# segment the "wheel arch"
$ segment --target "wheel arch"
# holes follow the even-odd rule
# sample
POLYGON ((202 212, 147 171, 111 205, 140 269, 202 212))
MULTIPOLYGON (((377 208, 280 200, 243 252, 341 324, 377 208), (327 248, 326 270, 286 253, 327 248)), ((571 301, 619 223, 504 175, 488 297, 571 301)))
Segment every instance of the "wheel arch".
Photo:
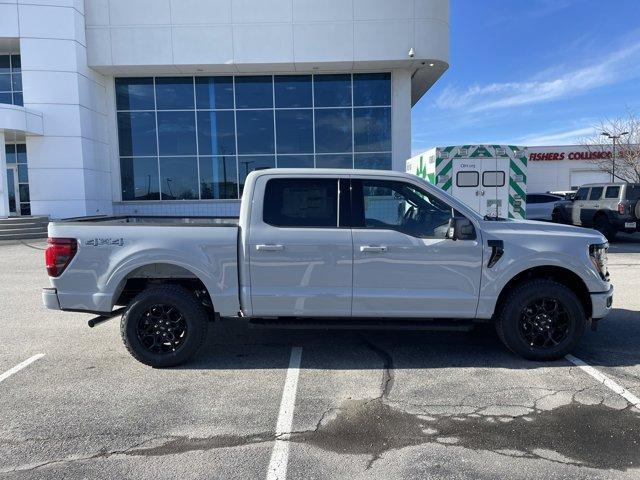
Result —
POLYGON ((206 306, 213 309, 213 297, 202 276, 195 273, 193 268, 185 265, 164 261, 157 261, 135 266, 119 276, 114 296, 114 305, 127 305, 133 297, 150 286, 165 284, 182 286, 193 292, 202 302, 206 306))
POLYGON ((588 287, 580 276, 571 270, 563 267, 550 265, 532 267, 520 272, 511 278, 503 287, 498 297, 495 309, 494 318, 499 314, 509 293, 513 288, 522 283, 529 280, 540 279, 546 279, 555 281, 567 287, 577 296, 583 307, 587 318, 591 318, 592 314, 592 307, 591 298, 588 287))

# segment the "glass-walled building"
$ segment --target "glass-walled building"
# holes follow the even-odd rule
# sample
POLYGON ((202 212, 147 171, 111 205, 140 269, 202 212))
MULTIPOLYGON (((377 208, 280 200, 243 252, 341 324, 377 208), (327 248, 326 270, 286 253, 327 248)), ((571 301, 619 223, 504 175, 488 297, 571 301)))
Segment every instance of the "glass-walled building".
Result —
POLYGON ((3 135, 2 164, 5 205, 0 216, 34 214, 56 218, 108 214, 201 215, 237 215, 246 177, 252 170, 270 168, 355 168, 404 170, 404 161, 411 156, 411 108, 448 67, 448 0, 349 0, 322 2, 322 8, 307 0, 238 0, 182 3, 175 0, 156 0, 151 12, 146 0, 105 0, 100 2, 60 0, 50 5, 0 4, 0 129, 3 135))

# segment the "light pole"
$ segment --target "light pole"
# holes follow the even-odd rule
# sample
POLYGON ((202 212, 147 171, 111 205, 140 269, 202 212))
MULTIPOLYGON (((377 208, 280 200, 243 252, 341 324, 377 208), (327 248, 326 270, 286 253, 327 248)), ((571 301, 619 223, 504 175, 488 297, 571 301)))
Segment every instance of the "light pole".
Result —
POLYGON ((619 134, 611 134, 608 132, 602 132, 601 135, 605 136, 612 139, 613 145, 613 150, 612 154, 613 158, 612 171, 612 182, 615 182, 615 175, 616 155, 616 144, 619 139, 623 136, 628 134, 630 132, 623 132, 619 134))

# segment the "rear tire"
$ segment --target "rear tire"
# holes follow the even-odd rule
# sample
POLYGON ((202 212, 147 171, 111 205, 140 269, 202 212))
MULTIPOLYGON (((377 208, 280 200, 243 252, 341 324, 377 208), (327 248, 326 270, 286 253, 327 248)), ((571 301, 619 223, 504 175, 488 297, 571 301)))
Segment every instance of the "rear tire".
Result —
POLYGON ((131 355, 142 363, 154 367, 170 367, 179 365, 190 359, 200 348, 206 337, 208 319, 207 312, 195 295, 184 287, 173 285, 162 285, 149 288, 136 296, 130 304, 121 319, 121 335, 125 346, 131 355))
POLYGON ((594 228, 605 236, 609 241, 613 241, 617 235, 617 231, 615 227, 611 224, 606 216, 601 214, 597 216, 594 220, 594 228))
POLYGON ((496 320, 496 330, 501 341, 513 352, 527 359, 541 361, 559 359, 572 351, 579 343, 584 333, 587 321, 583 307, 575 293, 565 286, 550 280, 530 280, 516 286, 504 302, 496 320))
POLYGON ((559 210, 555 209, 554 209, 551 216, 551 219, 553 223, 560 223, 558 224, 566 223, 563 220, 559 210))

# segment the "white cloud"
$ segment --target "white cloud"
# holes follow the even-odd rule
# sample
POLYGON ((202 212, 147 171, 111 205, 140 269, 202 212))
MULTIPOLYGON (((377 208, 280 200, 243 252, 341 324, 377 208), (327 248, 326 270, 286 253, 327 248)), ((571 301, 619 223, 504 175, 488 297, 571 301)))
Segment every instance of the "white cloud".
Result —
POLYGON ((547 70, 546 78, 540 77, 530 81, 497 83, 485 85, 475 85, 461 91, 453 87, 446 87, 434 102, 442 110, 463 109, 469 113, 508 108, 544 102, 579 95, 596 88, 611 84, 621 80, 640 76, 640 41, 620 49, 602 58, 592 57, 596 63, 567 71, 566 68, 558 67, 547 70), (556 72, 554 77, 550 72, 556 72))
POLYGON ((518 139, 516 143, 539 146, 546 145, 573 144, 577 144, 586 137, 592 137, 596 131, 595 127, 591 126, 563 131, 547 132, 538 133, 525 136, 518 139))

